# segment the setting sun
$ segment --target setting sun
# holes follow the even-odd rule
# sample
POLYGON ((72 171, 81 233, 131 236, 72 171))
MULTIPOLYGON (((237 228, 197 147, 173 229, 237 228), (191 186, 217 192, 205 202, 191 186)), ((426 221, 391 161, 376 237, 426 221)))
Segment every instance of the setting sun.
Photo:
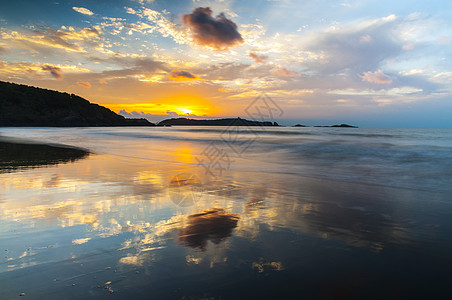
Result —
POLYGON ((193 111, 189 109, 183 108, 180 109, 183 113, 188 115, 193 114, 193 111))
POLYGON ((124 111, 128 113, 136 112, 141 114, 158 115, 182 115, 205 116, 212 116, 218 111, 213 105, 199 96, 191 95, 176 95, 147 103, 121 104, 107 104, 105 106, 116 112, 124 111))

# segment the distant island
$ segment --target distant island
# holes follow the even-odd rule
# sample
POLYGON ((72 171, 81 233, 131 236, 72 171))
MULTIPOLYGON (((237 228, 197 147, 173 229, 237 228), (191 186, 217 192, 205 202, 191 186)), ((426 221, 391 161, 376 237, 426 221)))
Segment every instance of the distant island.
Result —
POLYGON ((91 103, 87 100, 76 95, 24 85, 0 81, 0 126, 23 126, 30 127, 34 126, 51 127, 124 126, 156 126, 145 119, 128 119, 115 113, 107 108, 96 104, 91 103))
MULTIPOLYGON (((335 128, 358 128, 358 126, 349 125, 347 124, 339 124, 341 125, 336 125, 326 126, 322 125, 312 126, 313 127, 318 127, 335 128)), ((292 127, 312 127, 305 125, 297 124, 292 127)))
POLYGON ((201 120, 197 119, 181 118, 174 118, 168 119, 162 121, 157 124, 157 126, 280 126, 275 122, 269 122, 253 121, 240 118, 233 118, 213 119, 209 119, 201 120))

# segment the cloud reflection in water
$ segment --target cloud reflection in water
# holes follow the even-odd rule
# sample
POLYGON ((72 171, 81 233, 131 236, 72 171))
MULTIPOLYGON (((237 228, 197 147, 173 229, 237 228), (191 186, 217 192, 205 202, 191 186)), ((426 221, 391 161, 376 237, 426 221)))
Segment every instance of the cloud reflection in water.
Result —
POLYGON ((231 236, 233 230, 237 225, 239 218, 237 215, 227 214, 224 209, 214 209, 216 208, 188 216, 188 225, 179 230, 179 240, 185 245, 190 247, 199 249, 204 251, 209 240, 216 244, 220 243, 227 238, 231 236))

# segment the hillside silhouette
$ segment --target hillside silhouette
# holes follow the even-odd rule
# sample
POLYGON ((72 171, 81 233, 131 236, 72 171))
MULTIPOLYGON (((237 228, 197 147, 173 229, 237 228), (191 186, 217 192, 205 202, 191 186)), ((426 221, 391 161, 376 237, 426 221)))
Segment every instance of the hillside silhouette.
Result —
POLYGON ((68 127, 103 126, 151 126, 155 125, 144 119, 128 119, 115 113, 108 108, 92 103, 87 100, 76 95, 46 89, 0 81, 0 126, 19 126, 68 127))

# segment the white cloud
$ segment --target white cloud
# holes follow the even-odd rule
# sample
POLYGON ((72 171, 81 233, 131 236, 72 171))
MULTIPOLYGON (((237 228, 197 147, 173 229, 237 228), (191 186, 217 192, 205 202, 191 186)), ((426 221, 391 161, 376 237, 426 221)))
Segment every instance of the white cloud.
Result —
POLYGON ((192 40, 190 36, 188 28, 183 27, 174 23, 166 18, 163 14, 157 11, 150 9, 145 8, 142 12, 145 17, 151 22, 153 23, 153 29, 157 31, 164 37, 171 37, 176 43, 181 44, 192 44, 192 40))
POLYGON ((374 72, 369 71, 364 73, 361 77, 363 81, 366 81, 371 83, 388 84, 392 83, 392 79, 387 75, 380 69, 374 72))
POLYGON ((73 11, 74 9, 75 11, 85 15, 94 15, 94 13, 90 10, 86 8, 80 7, 72 7, 73 11))
POLYGON ((406 86, 405 87, 393 88, 388 90, 382 89, 378 90, 362 89, 356 89, 352 88, 339 90, 333 90, 327 93, 329 94, 343 95, 360 96, 391 96, 410 95, 420 93, 424 90, 419 88, 406 86))
POLYGON ((84 238, 80 239, 76 239, 72 241, 73 246, 74 245, 78 245, 86 243, 90 240, 92 239, 90 238, 84 238))
POLYGON ((132 8, 128 7, 124 7, 126 11, 126 13, 131 14, 136 14, 136 11, 132 8))
POLYGON ((152 3, 155 1, 153 0, 134 0, 137 2, 141 4, 149 3, 147 4, 152 3))

